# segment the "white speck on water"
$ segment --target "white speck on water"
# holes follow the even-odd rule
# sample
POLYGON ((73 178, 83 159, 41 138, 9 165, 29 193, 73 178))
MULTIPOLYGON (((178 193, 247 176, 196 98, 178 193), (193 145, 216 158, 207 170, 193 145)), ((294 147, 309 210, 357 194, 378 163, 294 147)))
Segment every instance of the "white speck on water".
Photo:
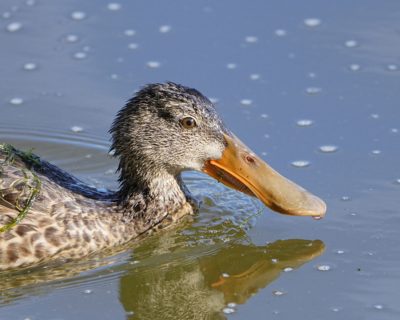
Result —
POLYGON ((128 48, 132 50, 135 50, 140 46, 136 43, 129 43, 128 46, 128 48))
POLYGON ((261 152, 262 157, 263 156, 267 156, 267 152, 261 152))
POLYGON ((373 307, 378 310, 382 310, 383 309, 383 305, 379 304, 375 304, 373 307))
POLYGON ((223 278, 227 278, 231 276, 227 273, 222 273, 221 275, 223 278))
POLYGON ((18 22, 12 22, 10 23, 6 26, 6 30, 9 32, 16 32, 22 29, 22 23, 18 22))
POLYGON ((92 294, 93 292, 94 291, 90 289, 86 289, 82 292, 85 294, 92 294))
POLYGON ((336 250, 336 253, 339 254, 343 254, 346 252, 343 250, 336 250))
POLYGON ((334 312, 338 312, 342 309, 339 307, 333 307, 330 309, 334 312))
POLYGON ((37 64, 36 64, 32 62, 28 62, 30 63, 25 63, 23 67, 24 70, 28 71, 32 71, 36 69, 37 69, 37 64))
POLYGON ((78 36, 73 34, 70 34, 66 36, 65 39, 66 41, 70 43, 74 43, 78 41, 79 39, 79 37, 78 36))
POLYGON ((309 88, 305 88, 307 89, 305 90, 307 94, 311 95, 315 95, 321 92, 322 90, 321 88, 317 87, 307 87, 309 88))
POLYGON ((243 99, 239 102, 243 105, 247 105, 245 106, 251 105, 253 101, 250 99, 243 99))
POLYGON ((147 67, 148 67, 153 69, 158 68, 161 66, 161 63, 157 61, 149 61, 148 63, 147 61, 147 65, 146 63, 147 67))
POLYGON ((79 133, 83 131, 83 128, 79 126, 72 126, 70 129, 71 131, 75 133, 79 133))
POLYGON ((381 154, 381 150, 375 149, 376 150, 372 150, 371 152, 373 155, 377 155, 381 154))
POLYGON ((112 80, 118 80, 119 78, 120 77, 116 74, 111 74, 110 77, 112 80))
POLYGON ((350 70, 353 71, 359 71, 361 68, 362 67, 358 64, 350 64, 349 67, 350 70))
POLYGON ((275 35, 279 37, 282 37, 287 35, 287 31, 283 29, 276 29, 275 31, 275 35))
POLYGON ((308 27, 316 27, 320 25, 321 24, 321 20, 317 18, 308 18, 304 20, 304 24, 308 27))
POLYGON ((319 147, 319 150, 324 153, 332 153, 337 151, 338 149, 338 147, 334 145, 324 145, 319 147))
POLYGON ((370 118, 377 119, 380 117, 379 114, 371 114, 370 116, 372 117, 370 118))
POLYGON ((345 46, 349 48, 353 48, 358 46, 358 42, 355 40, 349 40, 345 41, 345 46))
POLYGON ((246 36, 245 39, 246 42, 249 43, 254 43, 258 42, 258 37, 254 36, 246 36))
POLYGON ((308 77, 313 79, 317 77, 316 73, 314 72, 309 72, 308 75, 308 77))
POLYGON ((223 313, 227 314, 231 314, 235 312, 235 309, 227 307, 222 310, 223 312, 223 313))
POLYGON ((88 55, 84 52, 77 52, 75 53, 74 53, 73 57, 78 60, 81 60, 86 58, 87 56, 88 55))
POLYGON ((390 131, 393 133, 397 133, 400 131, 396 128, 392 128, 390 131))
POLYGON ((227 307, 232 308, 234 308, 238 305, 236 303, 232 302, 231 302, 227 304, 227 307))
POLYGON ((264 134, 264 138, 269 139, 270 137, 270 135, 268 134, 264 134))
POLYGON ((170 32, 172 28, 171 27, 170 25, 163 25, 159 27, 159 32, 162 33, 166 33, 170 32))
POLYGON ((301 127, 306 127, 310 126, 314 123, 313 120, 307 119, 302 119, 297 121, 297 125, 301 127))
POLYGON ((343 201, 348 201, 352 199, 348 196, 342 196, 341 199, 343 201))
POLYGON ((400 184, 400 178, 398 179, 396 179, 396 183, 399 184, 400 184))
POLYGON ((86 13, 82 11, 75 11, 71 13, 71 17, 72 19, 77 21, 82 20, 86 18, 86 13))
POLYGON ((351 216, 357 216, 357 213, 355 212, 350 213, 351 216))
POLYGON ((13 105, 20 105, 24 103, 24 100, 22 98, 18 97, 12 97, 14 98, 10 99, 9 103, 13 105))
POLYGON ((268 115, 266 114, 261 114, 261 118, 265 118, 264 119, 268 118, 268 115))
POLYGON ((36 2, 35 0, 27 0, 26 3, 26 5, 31 6, 33 6, 37 3, 36 2))
POLYGON ((81 49, 85 52, 89 52, 91 49, 91 47, 89 46, 85 46, 81 49))
POLYGON ((299 160, 291 162, 291 165, 298 168, 304 168, 309 166, 310 164, 310 162, 306 160, 299 160))
POLYGON ((317 270, 322 271, 328 271, 332 268, 328 265, 318 265, 317 268, 317 270))
POLYGON ((107 6, 108 10, 113 11, 117 11, 121 9, 122 7, 120 3, 116 3, 112 2, 114 3, 109 3, 107 6))
POLYGON ((392 71, 396 71, 400 68, 396 65, 394 64, 391 64, 387 65, 387 70, 392 71))
POLYGON ((225 66, 229 69, 236 69, 237 67, 238 66, 234 63, 229 63, 225 66))
POLYGON ((136 31, 132 29, 127 29, 124 31, 124 35, 127 36, 134 36, 136 33, 136 31))
POLYGON ((285 292, 278 290, 276 290, 272 292, 274 296, 281 296, 287 294, 285 292))
MULTIPOLYGON (((84 157, 87 159, 90 159, 94 156, 91 154, 86 154, 84 157)), ((99 187, 98 190, 100 189, 99 187)))
POLYGON ((283 269, 283 272, 290 272, 294 270, 292 267, 287 267, 283 269))
POLYGON ((271 261, 273 263, 277 263, 278 261, 278 259, 274 258, 272 258, 271 261))
POLYGON ((260 79, 260 75, 258 74, 251 74, 250 77, 251 80, 256 80, 260 79))

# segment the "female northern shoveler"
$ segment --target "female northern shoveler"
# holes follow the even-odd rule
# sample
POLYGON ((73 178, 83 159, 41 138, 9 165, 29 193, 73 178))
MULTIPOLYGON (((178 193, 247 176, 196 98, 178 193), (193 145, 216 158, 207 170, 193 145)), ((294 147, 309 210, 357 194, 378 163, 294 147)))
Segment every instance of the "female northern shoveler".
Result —
POLYGON ((30 153, 24 153, 4 144, 0 148, 0 269, 4 269, 28 265, 55 258, 77 258, 104 248, 124 243, 157 226, 165 225, 193 213, 195 206, 180 178, 181 172, 187 170, 203 171, 228 186, 255 197, 274 210, 285 214, 320 217, 325 214, 326 207, 323 201, 280 175, 252 152, 224 126, 212 103, 197 90, 169 82, 164 84, 150 84, 138 92, 119 112, 111 128, 112 146, 115 156, 119 158, 120 188, 117 192, 102 192, 85 184, 66 172, 30 153))

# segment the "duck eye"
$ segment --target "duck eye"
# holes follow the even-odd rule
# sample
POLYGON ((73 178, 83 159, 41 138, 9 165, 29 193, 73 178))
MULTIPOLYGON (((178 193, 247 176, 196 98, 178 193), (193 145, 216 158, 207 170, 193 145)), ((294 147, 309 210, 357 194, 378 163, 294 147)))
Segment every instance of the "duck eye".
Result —
POLYGON ((180 121, 183 127, 187 129, 191 129, 195 127, 196 127, 197 123, 196 125, 196 120, 194 118, 190 117, 186 117, 180 120, 180 121))

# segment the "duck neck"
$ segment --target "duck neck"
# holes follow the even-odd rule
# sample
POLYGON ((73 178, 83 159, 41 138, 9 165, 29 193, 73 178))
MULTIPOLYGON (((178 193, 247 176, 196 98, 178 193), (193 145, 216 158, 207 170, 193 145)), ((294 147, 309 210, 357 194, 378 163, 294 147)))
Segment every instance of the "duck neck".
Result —
POLYGON ((180 210, 187 202, 187 198, 186 189, 181 178, 180 174, 174 175, 164 171, 164 172, 157 171, 157 173, 151 174, 146 174, 145 176, 135 175, 130 179, 121 179, 121 188, 119 192, 119 202, 123 209, 125 222, 130 222, 137 223, 138 219, 143 221, 147 226, 151 227, 158 224, 168 216, 180 210))

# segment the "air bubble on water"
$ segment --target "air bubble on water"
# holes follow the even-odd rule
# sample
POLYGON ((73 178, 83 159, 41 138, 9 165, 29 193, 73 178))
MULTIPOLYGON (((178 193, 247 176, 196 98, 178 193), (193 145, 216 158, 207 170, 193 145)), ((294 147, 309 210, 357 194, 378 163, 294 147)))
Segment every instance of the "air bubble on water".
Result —
POLYGON ((297 121, 297 125, 301 127, 306 127, 310 126, 314 123, 313 120, 307 119, 302 119, 297 121))
POLYGON ((309 88, 305 88, 307 89, 305 90, 307 94, 311 95, 315 95, 321 92, 322 90, 321 88, 317 87, 307 87, 309 88))
POLYGON ((292 267, 287 267, 283 269, 283 272, 290 272, 294 270, 292 267))
POLYGON ((275 296, 281 296, 286 294, 287 293, 279 290, 275 290, 271 293, 275 296))
POLYGON ((350 64, 349 67, 350 70, 353 71, 357 71, 361 69, 361 66, 358 64, 350 64))
POLYGON ((163 25, 159 27, 159 32, 162 33, 166 33, 170 32, 172 28, 171 27, 170 25, 163 25))
POLYGON ((78 41, 79 39, 80 38, 76 35, 74 34, 70 34, 66 36, 65 39, 66 41, 70 43, 74 43, 78 41))
POLYGON ((132 29, 127 29, 124 31, 124 35, 126 36, 130 36, 128 37, 133 36, 136 34, 136 31, 132 29))
POLYGON ((328 265, 318 265, 317 268, 318 271, 327 271, 331 270, 331 267, 328 265))
POLYGON ((358 42, 355 40, 349 40, 345 41, 345 46, 349 48, 353 48, 358 46, 358 42))
POLYGON ((243 99, 239 102, 243 105, 246 105, 247 106, 252 104, 254 102, 250 99, 243 99))
POLYGON ((229 63, 225 66, 229 69, 236 69, 237 67, 238 66, 234 63, 229 63))
POLYGON ((25 63, 23 67, 24 70, 28 71, 32 71, 37 69, 37 64, 36 64, 32 62, 28 62, 30 63, 25 63))
POLYGON ((140 46, 136 43, 129 43, 128 46, 128 48, 132 50, 135 50, 140 46))
POLYGON ((334 145, 324 145, 319 147, 319 150, 324 153, 332 153, 337 151, 338 149, 338 147, 334 145))
POLYGON ((73 57, 78 60, 81 60, 86 58, 87 56, 87 54, 85 52, 81 51, 79 52, 77 52, 73 54, 73 57))
POLYGON ((396 65, 394 64, 390 64, 386 66, 387 70, 391 71, 395 71, 399 70, 399 67, 396 65))
POLYGON ((258 74, 251 74, 250 77, 251 80, 256 80, 260 79, 260 75, 258 74))
POLYGON ((20 97, 14 97, 10 99, 9 103, 13 105, 20 105, 24 103, 24 100, 20 97))
POLYGON ((84 130, 83 127, 79 126, 72 126, 70 129, 71 131, 75 133, 79 133, 83 131, 84 130))
POLYGON ((304 24, 308 27, 316 27, 320 25, 321 24, 321 20, 317 18, 308 18, 304 20, 304 24))
POLYGON ((22 29, 22 23, 18 22, 12 22, 10 23, 6 26, 6 30, 9 32, 16 32, 22 29))
POLYGON ((75 11, 71 13, 71 17, 72 19, 77 21, 82 20, 86 18, 86 13, 82 11, 75 11))
POLYGON ((157 61, 150 61, 146 63, 147 67, 154 69, 159 68, 161 65, 161 63, 157 61))
POLYGON ((371 152, 373 155, 377 155, 381 154, 381 150, 375 149, 376 150, 372 150, 371 152))
POLYGON ((275 35, 279 37, 282 37, 287 35, 287 31, 283 29, 276 29, 275 31, 275 35))
POLYGON ((254 36, 246 36, 245 39, 246 42, 249 43, 254 43, 258 42, 258 37, 254 36))
POLYGON ((222 310, 223 312, 223 313, 227 314, 231 314, 235 312, 235 310, 236 309, 227 307, 222 310))
POLYGON ((121 5, 120 3, 116 3, 112 2, 114 3, 109 3, 107 6, 108 10, 112 11, 116 11, 120 10, 122 6, 121 5))
POLYGON ((310 162, 306 160, 299 160, 291 162, 291 165, 298 168, 304 168, 309 166, 310 164, 310 162))

